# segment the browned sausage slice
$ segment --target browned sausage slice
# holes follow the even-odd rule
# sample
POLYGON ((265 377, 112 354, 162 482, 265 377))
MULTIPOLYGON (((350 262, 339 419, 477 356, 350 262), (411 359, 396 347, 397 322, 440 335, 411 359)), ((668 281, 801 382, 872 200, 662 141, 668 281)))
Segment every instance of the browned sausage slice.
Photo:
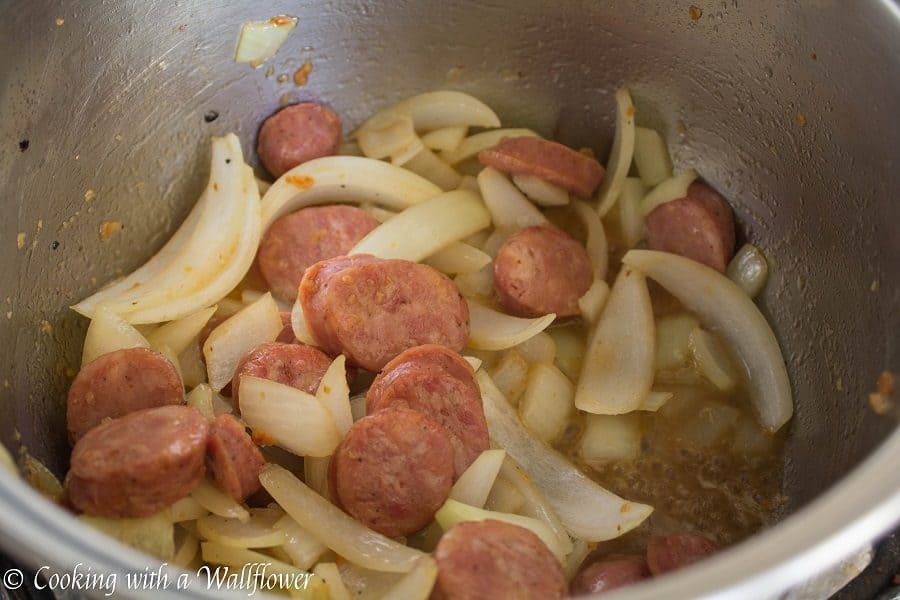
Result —
POLYGON ((335 205, 304 208, 276 220, 265 233, 259 248, 257 260, 263 277, 274 295, 284 300, 293 302, 297 296, 299 284, 306 269, 317 262, 345 254, 362 238, 379 225, 378 221, 362 209, 344 205, 335 205))
POLYGON ((695 182, 689 186, 687 197, 662 204, 648 214, 645 220, 648 244, 651 249, 678 254, 702 263, 724 273, 734 253, 735 243, 735 227, 732 209, 722 196, 705 183, 695 182))
POLYGON ((567 581, 560 563, 542 541, 530 531, 521 527, 494 520, 458 523, 442 536, 434 553, 438 568, 437 580, 431 596, 432 600, 480 600, 513 598, 519 600, 549 600, 563 598, 567 596, 567 581))
POLYGON ((329 480, 332 496, 346 512, 370 528, 390 537, 404 536, 419 530, 432 521, 436 512, 447 499, 453 480, 453 449, 446 430, 438 423, 421 413, 403 408, 390 408, 360 419, 351 428, 331 459, 329 467, 329 480))
POLYGON ((445 427, 454 446, 455 477, 459 477, 479 455, 490 447, 489 436, 478 387, 471 367, 462 357, 446 348, 438 345, 424 345, 407 350, 390 362, 372 384, 366 396, 367 413, 371 414, 390 407, 401 406, 422 412, 445 427))
POLYGON ((716 542, 704 535, 696 533, 683 533, 662 537, 655 537, 648 542, 647 551, 647 563, 651 573, 656 576, 690 565, 718 551, 719 547, 716 542))
POLYGON ((107 418, 117 418, 141 409, 184 403, 183 386, 175 366, 163 355, 144 348, 132 348, 119 350, 102 355, 82 367, 70 387, 67 400, 67 424, 70 441, 74 443, 90 430, 107 418))
POLYGON ((610 558, 594 562, 581 569, 570 584, 571 595, 581 595, 594 594, 609 591, 635 583, 651 576, 645 558, 638 556, 624 556, 617 558, 610 558))
POLYGON ((300 297, 311 333, 321 347, 331 354, 344 353, 351 364, 376 372, 401 352, 411 347, 428 343, 440 344, 457 351, 462 349, 468 338, 468 307, 455 285, 448 277, 429 266, 402 260, 386 260, 351 257, 351 266, 347 266, 347 257, 330 259, 343 268, 332 267, 327 260, 307 270, 300 288, 300 297), (321 280, 328 272, 324 285, 321 280))
POLYGON ((604 168, 595 160, 562 144, 535 137, 516 137, 504 139, 494 147, 481 151, 478 156, 480 163, 487 167, 492 167, 502 172, 514 175, 532 175, 563 188, 583 198, 589 198, 601 182, 605 174, 604 168))
POLYGON ((246 375, 267 379, 302 390, 314 395, 321 380, 331 363, 331 359, 317 348, 299 343, 294 344, 288 343, 270 342, 261 344, 249 352, 239 363, 232 380, 232 397, 235 409, 239 411, 239 396, 240 378, 246 375))
POLYGON ((523 229, 507 239, 498 251, 493 264, 495 289, 502 306, 512 314, 525 317, 536 317, 554 312, 560 318, 579 314, 578 300, 590 287, 593 281, 593 270, 590 258, 585 248, 569 235, 556 227, 541 225, 523 229))
POLYGON ((150 516, 191 493, 205 475, 204 460, 209 431, 207 419, 196 409, 184 406, 165 406, 138 411, 103 423, 83 436, 74 447, 65 484, 69 500, 75 508, 87 514, 112 518, 150 516))
POLYGON ((224 492, 238 502, 242 502, 260 488, 259 474, 266 460, 241 423, 233 416, 221 413, 211 425, 206 459, 207 467, 218 487, 224 492))
POLYGON ((259 132, 257 151, 263 166, 276 178, 298 165, 313 159, 336 154, 342 138, 342 127, 340 118, 331 110, 318 104, 308 102, 288 106, 280 110, 265 120, 259 132))

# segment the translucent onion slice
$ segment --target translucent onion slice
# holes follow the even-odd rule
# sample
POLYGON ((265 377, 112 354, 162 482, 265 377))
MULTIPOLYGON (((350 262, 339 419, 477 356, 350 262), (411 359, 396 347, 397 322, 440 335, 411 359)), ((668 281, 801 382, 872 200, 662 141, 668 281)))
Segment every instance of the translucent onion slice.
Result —
POLYGON ((496 145, 505 138, 518 137, 539 137, 537 133, 529 129, 516 129, 498 129, 475 134, 464 139, 455 150, 441 153, 441 158, 452 166, 475 157, 481 151, 492 147, 496 145))
POLYGON ((462 522, 492 520, 497 520, 528 529, 543 541, 548 548, 561 562, 564 558, 566 553, 557 536, 547 524, 537 519, 520 515, 490 511, 465 504, 449 498, 435 515, 435 519, 445 532, 457 524, 462 522))
POLYGON ((339 433, 342 438, 353 424, 352 412, 349 401, 350 393, 349 387, 347 382, 346 359, 345 355, 339 355, 331 364, 322 378, 316 392, 316 397, 330 412, 339 433))
POLYGON ((170 521, 174 523, 179 523, 187 521, 192 521, 208 515, 209 511, 200 504, 193 496, 188 496, 176 502, 166 509, 167 515, 170 521))
POLYGON ((9 473, 18 474, 18 468, 12 456, 6 447, 0 442, 0 468, 5 468, 9 473))
POLYGON ((516 512, 537 519, 546 523, 559 539, 560 546, 567 555, 572 549, 572 541, 558 516, 547 499, 535 485, 531 479, 511 457, 507 457, 502 466, 500 472, 502 479, 510 483, 521 495, 524 501, 516 512))
POLYGON ((384 223, 397 215, 398 213, 370 204, 365 204, 360 207, 372 216, 380 223, 384 223))
POLYGON ((484 203, 490 213, 491 220, 496 228, 512 228, 517 229, 547 223, 547 219, 516 187, 504 174, 491 167, 487 167, 478 174, 477 180, 484 203))
POLYGON ((578 442, 577 449, 578 455, 585 464, 593 468, 600 468, 612 461, 624 461, 636 459, 640 456, 642 438, 640 430, 640 424, 633 414, 621 415, 600 415, 593 414, 587 415, 584 432, 578 442))
MULTIPOLYGON (((201 554, 204 561, 213 564, 227 566, 242 569, 247 565, 264 564, 268 575, 275 574, 284 575, 292 578, 294 585, 289 587, 299 590, 304 590, 308 592, 314 583, 309 573, 262 553, 247 549, 233 547, 209 541, 201 543, 201 554)), ((315 578, 321 586, 321 580, 315 578)), ((286 577, 281 581, 288 581, 286 577)))
POLYGON ((599 317, 608 299, 610 291, 609 285, 605 281, 596 279, 592 285, 578 301, 578 305, 583 319, 589 323, 595 323, 599 317))
POLYGON ((748 297, 755 298, 765 286, 768 275, 768 264, 764 255, 759 249, 751 244, 745 244, 735 255, 727 267, 726 275, 747 293, 748 297))
POLYGON ((217 309, 217 305, 213 305, 174 321, 162 325, 149 334, 147 340, 154 349, 167 345, 174 353, 181 354, 190 343, 194 341, 217 309))
POLYGON ((287 541, 283 544, 282 548, 289 557, 295 566, 306 570, 312 567, 320 557, 329 550, 324 544, 308 531, 302 527, 289 515, 285 515, 275 523, 274 527, 283 531, 287 537, 287 541))
POLYGON ((278 306, 269 292, 254 303, 246 307, 213 329, 203 346, 203 352, 206 362, 209 382, 214 391, 221 391, 232 379, 236 368, 241 359, 257 345, 274 340, 283 328, 278 306))
POLYGON ((511 513, 517 513, 526 505, 526 499, 509 480, 501 476, 497 479, 486 503, 486 508, 493 511, 511 513))
POLYGON ((634 247, 645 237, 644 221, 640 206, 647 191, 640 179, 630 177, 625 179, 617 205, 619 226, 623 243, 628 250, 634 247))
POLYGON ((598 203, 597 213, 602 217, 613 207, 621 192, 622 185, 631 166, 635 141, 635 108, 628 90, 623 88, 618 90, 615 95, 616 103, 616 128, 613 144, 607 166, 607 173, 597 193, 598 203))
POLYGON ((248 63, 254 68, 258 67, 274 55, 296 26, 298 21, 297 17, 279 16, 263 21, 246 21, 242 26, 235 54, 235 63, 248 63))
POLYGON ((77 517, 82 521, 135 549, 166 561, 171 561, 175 554, 174 541, 174 525, 166 516, 164 511, 148 517, 140 518, 119 518, 113 519, 82 515, 77 517))
POLYGON ((329 600, 353 600, 349 592, 343 582, 337 564, 333 562, 324 562, 316 565, 312 572, 324 581, 328 589, 328 596, 329 600))
POLYGON ((409 208, 374 229, 354 246, 348 254, 369 254, 387 259, 400 259, 417 262, 454 243, 490 225, 490 217, 477 195, 471 192, 458 190, 445 193, 409 208))
POLYGON ((631 250, 622 258, 625 264, 644 273, 659 283, 726 343, 735 354, 760 422, 767 431, 775 432, 792 417, 793 405, 790 384, 784 360, 776 338, 764 316, 740 287, 716 271, 692 260, 672 254, 645 250, 631 250))
POLYGON ((89 363, 101 355, 118 350, 132 348, 147 348, 151 345, 146 338, 136 329, 121 317, 108 309, 103 304, 96 307, 85 337, 82 356, 82 365, 89 363))
POLYGON ((291 311, 291 320, 292 330, 297 340, 304 344, 313 345, 317 345, 307 324, 301 303, 296 300, 291 311))
POLYGON ((195 408, 209 420, 212 421, 216 417, 213 404, 214 393, 212 389, 209 385, 204 383, 194 387, 186 397, 186 405, 195 408))
POLYGON ((483 451, 460 476, 450 491, 450 498, 475 507, 482 508, 495 481, 506 455, 505 451, 501 449, 494 449, 483 451))
POLYGON ((424 261, 431 266, 446 274, 466 274, 478 271, 491 263, 491 257, 479 249, 463 242, 455 242, 431 255, 424 261))
POLYGON ((263 232, 279 217, 304 207, 322 204, 343 203, 363 204, 370 203, 393 209, 401 210, 442 193, 441 189, 429 181, 407 170, 379 160, 350 156, 331 156, 313 160, 302 164, 282 175, 271 187, 262 199, 262 226, 263 232))
POLYGON ((689 346, 695 363, 702 374, 721 391, 728 391, 734 388, 737 382, 737 377, 724 349, 718 339, 712 334, 697 326, 691 333, 689 339, 689 346))
MULTIPOLYGON (((241 302, 245 305, 253 304, 268 292, 250 289, 249 288, 241 291, 241 302)), ((288 311, 292 308, 290 304, 275 297, 274 299, 280 311, 288 311)))
POLYGON ((483 363, 482 359, 472 356, 464 356, 463 358, 469 363, 473 370, 473 371, 477 371, 481 367, 483 363))
POLYGON ((599 320, 590 337, 575 395, 575 404, 578 409, 591 413, 612 415, 630 412, 638 408, 650 390, 654 375, 655 345, 655 327, 651 302, 645 278, 641 272, 625 268, 618 275, 599 320))
POLYGON ((240 406, 242 418, 253 431, 255 438, 265 440, 300 456, 329 457, 342 439, 330 411, 319 399, 301 390, 266 379, 248 376, 242 376, 240 386, 240 406))
POLYGON ((207 382, 207 377, 206 366, 203 360, 202 350, 198 344, 191 344, 179 355, 178 359, 181 366, 181 376, 186 389, 191 389, 200 384, 207 382))
POLYGON ((382 600, 429 600, 436 579, 438 570, 436 562, 431 556, 426 555, 417 560, 413 568, 382 596, 382 600))
POLYGON ((605 280, 608 270, 609 255, 607 239, 602 222, 598 213, 582 200, 576 200, 571 204, 584 225, 587 233, 586 244, 586 250, 591 259, 594 270, 594 280, 605 280))
POLYGON ((441 159, 431 150, 422 146, 419 150, 409 155, 408 159, 399 160, 395 158, 393 162, 427 179, 445 191, 453 190, 459 187, 463 176, 451 166, 441 159))
POLYGON ((240 504, 217 488, 210 480, 204 479, 192 492, 191 497, 195 500, 209 512, 213 514, 228 518, 232 518, 240 520, 249 520, 250 514, 245 507, 240 504))
POLYGON ((543 331, 515 347, 515 350, 527 361, 532 364, 542 363, 553 364, 556 354, 556 343, 551 335, 543 331))
POLYGON ((502 350, 518 345, 544 330, 552 323, 556 315, 552 313, 541 317, 530 319, 511 316, 500 312, 472 300, 468 300, 470 323, 470 336, 468 342, 469 347, 479 350, 502 350))
POLYGON ((464 126, 456 126, 454 127, 448 127, 431 131, 422 136, 422 141, 427 148, 436 151, 443 151, 452 152, 457 148, 465 137, 468 128, 464 126))
POLYGON ((200 518, 197 522, 197 532, 203 539, 236 548, 266 548, 283 545, 288 539, 284 532, 274 527, 271 519, 254 514, 247 520, 243 521, 236 519, 212 515, 200 518))
POLYGON ((306 486, 286 469, 270 464, 263 469, 260 476, 261 483, 277 503, 300 525, 342 557, 362 567, 378 571, 395 572, 409 572, 423 555, 420 551, 405 546, 369 529, 349 516, 306 486))
POLYGON ((695 170, 689 169, 662 182, 648 192, 644 197, 640 205, 640 213, 644 218, 656 208, 664 203, 686 197, 688 188, 693 181, 697 179, 698 175, 695 170))
POLYGON ((562 435, 574 412, 574 385, 560 370, 551 364, 542 363, 530 365, 526 387, 518 403, 518 414, 523 424, 537 437, 548 444, 552 444, 562 435))
POLYGON ((507 454, 519 463, 535 485, 543 494, 569 533, 587 541, 601 541, 615 538, 638 526, 651 514, 653 507, 624 500, 599 486, 553 449, 539 441, 522 426, 514 410, 498 390, 489 376, 482 370, 475 374, 481 389, 485 413, 493 444, 506 450, 507 454))
POLYGON ((512 180, 516 187, 532 201, 541 206, 563 206, 568 204, 570 200, 570 196, 566 190, 533 175, 523 174, 513 174, 512 180))
POLYGON ((648 128, 636 127, 635 131, 634 162, 641 180, 647 187, 653 187, 672 176, 672 163, 665 142, 657 131, 648 128))
POLYGON ((328 479, 328 472, 330 461, 330 456, 324 457, 316 457, 308 456, 303 458, 304 476, 304 481, 309 487, 318 493, 324 498, 331 499, 328 479))
POLYGON ((370 123, 368 127, 360 131, 357 141, 364 155, 370 158, 381 159, 389 157, 401 151, 415 141, 418 137, 414 129, 412 120, 408 115, 390 114, 379 120, 370 123))
POLYGON ((471 95, 456 91, 439 91, 425 93, 408 98, 378 112, 361 125, 351 137, 357 138, 363 131, 389 114, 407 115, 411 117, 416 131, 426 132, 449 127, 474 127, 495 128, 500 126, 500 120, 491 108, 471 95))
POLYGON ((675 395, 670 392, 652 391, 647 394, 644 400, 638 408, 639 411, 655 412, 661 408, 675 395))

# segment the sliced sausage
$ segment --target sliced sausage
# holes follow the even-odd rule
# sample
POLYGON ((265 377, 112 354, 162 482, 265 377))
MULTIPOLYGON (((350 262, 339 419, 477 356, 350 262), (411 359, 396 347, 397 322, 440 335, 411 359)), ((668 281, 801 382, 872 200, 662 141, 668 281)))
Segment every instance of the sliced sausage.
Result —
POLYGON ((87 514, 112 518, 149 516, 190 494, 205 474, 204 461, 209 431, 207 419, 196 409, 184 406, 165 406, 141 410, 103 423, 85 434, 76 444, 71 455, 70 468, 65 480, 65 488, 71 503, 75 508, 87 514))
POLYGON ((656 576, 690 565, 718 551, 719 547, 716 542, 704 535, 697 533, 683 533, 662 537, 655 537, 648 542, 647 551, 647 563, 651 573, 656 576))
POLYGON ((301 283, 299 296, 310 331, 320 346, 330 354, 344 353, 351 364, 376 372, 397 355, 408 348, 427 343, 440 344, 457 351, 462 349, 468 338, 468 307, 455 285, 448 277, 429 266, 402 260, 387 260, 354 256, 331 259, 308 269, 301 283))
POLYGON ((259 345, 242 358, 236 369, 232 382, 232 398, 235 409, 239 411, 239 390, 241 377, 248 375, 270 380, 299 389, 314 395, 321 380, 331 363, 331 359, 317 348, 299 343, 294 344, 275 342, 267 342, 259 345))
POLYGON ((609 591, 635 583, 651 576, 645 558, 638 556, 624 556, 622 557, 605 559, 593 562, 581 569, 571 582, 570 589, 572 595, 586 595, 609 591))
POLYGON ((648 214, 645 220, 648 244, 651 249, 678 254, 702 263, 724 273, 729 262, 733 256, 735 247, 735 228, 733 212, 730 206, 718 193, 705 183, 695 182, 689 186, 686 197, 662 204, 648 214))
POLYGON ((132 348, 114 351, 100 356, 83 367, 76 376, 69 390, 67 401, 67 424, 70 442, 75 443, 90 430, 100 424, 104 419, 117 418, 142 409, 184 403, 183 385, 175 366, 163 355, 144 348, 132 348))
POLYGON ((351 428, 332 457, 329 466, 329 482, 332 496, 346 512, 370 528, 390 537, 405 536, 421 529, 433 520, 435 513, 447 499, 454 478, 453 448, 446 430, 438 423, 421 413, 403 408, 390 408, 360 419, 351 428))
POLYGON ((342 138, 342 126, 339 116, 328 108, 315 103, 306 102, 288 106, 280 110, 265 120, 259 132, 257 152, 264 167, 276 178, 298 165, 313 159, 336 154, 342 138))
POLYGON ((478 156, 481 164, 511 175, 532 175, 563 188, 583 198, 589 198, 601 182, 605 174, 604 168, 594 159, 564 145, 537 137, 517 137, 504 139, 494 147, 481 151, 478 156))
POLYGON ((495 288, 500 302, 507 311, 518 316, 533 317, 554 313, 560 318, 579 314, 578 300, 590 287, 593 281, 593 270, 590 258, 585 248, 569 235, 554 226, 539 225, 523 229, 507 239, 498 251, 493 264, 495 288))
POLYGON ((227 414, 220 414, 211 425, 207 448, 206 465, 218 487, 225 493, 238 502, 242 502, 260 489, 259 473, 265 463, 264 457, 243 426, 235 417, 227 414))
POLYGON ((567 581, 561 564, 542 541, 533 533, 525 528, 495 520, 461 522, 447 531, 441 538, 433 554, 439 569, 431 600, 482 600, 506 598, 521 600, 549 600, 567 597, 567 581))
POLYGON ((280 218, 271 225, 264 235, 259 248, 257 259, 263 277, 274 295, 284 300, 293 302, 296 298, 299 284, 306 269, 317 262, 345 254, 380 223, 364 210, 348 205, 334 205, 304 208, 280 218))
POLYGON ((490 448, 489 436, 478 387, 471 367, 463 358, 443 346, 425 345, 405 351, 392 360, 372 383, 366 398, 366 408, 368 415, 390 407, 401 406, 422 412, 445 427, 449 435, 454 448, 455 477, 459 477, 480 453, 490 448))

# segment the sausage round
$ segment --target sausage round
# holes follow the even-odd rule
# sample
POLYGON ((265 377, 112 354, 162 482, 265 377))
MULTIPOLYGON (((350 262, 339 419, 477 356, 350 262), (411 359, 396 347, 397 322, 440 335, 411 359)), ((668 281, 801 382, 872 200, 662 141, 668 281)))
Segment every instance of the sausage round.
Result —
POLYGON ((720 194, 703 182, 694 182, 689 187, 686 197, 664 203, 649 213, 645 219, 648 245, 651 249, 678 254, 704 264, 724 273, 735 249, 735 228, 733 210, 720 194))
POLYGON ((560 318, 579 314, 578 300, 590 287, 593 281, 593 269, 590 258, 585 248, 569 235, 554 226, 540 225, 523 229, 507 239, 498 251, 493 264, 495 289, 499 300, 507 311, 518 316, 533 317, 554 313, 560 318))
POLYGON ((103 423, 85 434, 75 445, 70 461, 70 469, 64 482, 70 503, 77 509, 87 514, 112 518, 149 516, 190 494, 205 474, 204 461, 209 431, 207 419, 196 409, 184 406, 165 406, 141 410, 103 423))
POLYGON ((515 137, 504 139, 494 147, 481 151, 478 156, 481 164, 511 175, 532 175, 563 188, 583 198, 589 198, 601 182, 605 174, 604 168, 594 159, 587 156, 564 145, 537 137, 515 137))
POLYGON ((334 205, 304 208, 280 218, 271 225, 264 235, 259 248, 257 260, 262 275, 274 295, 284 300, 293 302, 297 298, 298 287, 306 269, 317 262, 345 254, 380 223, 365 210, 345 205, 334 205))
POLYGON ((446 276, 429 266, 396 259, 383 260, 372 257, 355 256, 330 259, 308 269, 301 283, 299 296, 310 331, 320 346, 330 354, 344 353, 351 364, 377 373, 393 358, 408 348, 427 343, 440 344, 457 351, 462 349, 468 338, 468 306, 453 282, 446 276))
POLYGON ((299 389, 314 395, 321 380, 331 363, 331 359, 317 348, 299 343, 268 342, 259 345, 242 358, 236 369, 232 382, 232 398, 235 409, 239 411, 239 390, 241 377, 248 375, 270 380, 299 389))
POLYGON ((163 355, 144 348, 133 348, 119 350, 102 355, 82 367, 70 387, 67 399, 67 424, 70 442, 75 443, 90 430, 100 424, 104 419, 117 418, 141 409, 184 403, 183 385, 175 366, 163 355))
POLYGON ((663 537, 655 537, 648 542, 647 551, 647 563, 651 573, 656 576, 690 565, 718 551, 719 547, 716 542, 704 535, 696 533, 682 533, 663 537))
POLYGON ((570 589, 572 595, 586 595, 609 591, 635 583, 651 576, 645 558, 638 556, 621 556, 623 557, 605 559, 594 562, 581 569, 571 582, 570 589))
POLYGON ((210 428, 206 459, 207 468, 219 488, 239 503, 260 489, 259 474, 266 460, 241 423, 233 415, 221 414, 215 419, 210 428))
POLYGON ((431 600, 484 600, 498 598, 514 598, 518 600, 547 600, 563 598, 567 595, 567 581, 561 564, 542 541, 533 533, 525 528, 495 520, 461 522, 447 531, 441 538, 433 554, 439 569, 431 600))
POLYGON ((419 412, 403 408, 389 408, 361 419, 352 426, 332 457, 329 466, 329 482, 332 496, 346 512, 370 528, 390 537, 405 536, 421 529, 432 521, 436 512, 448 497, 453 481, 453 449, 447 432, 440 424, 419 412))
POLYGON ((264 167, 276 178, 298 165, 313 159, 336 154, 342 138, 342 126, 339 116, 328 108, 315 103, 306 102, 287 106, 266 119, 261 127, 258 138, 257 152, 264 167))
POLYGON ((488 430, 481 401, 480 392, 469 364, 457 354, 442 346, 434 345, 424 345, 405 351, 391 361, 373 382, 366 396, 367 413, 372 414, 390 407, 400 406, 424 413, 446 428, 454 448, 455 477, 459 477, 472 462, 484 451, 490 448, 488 430))

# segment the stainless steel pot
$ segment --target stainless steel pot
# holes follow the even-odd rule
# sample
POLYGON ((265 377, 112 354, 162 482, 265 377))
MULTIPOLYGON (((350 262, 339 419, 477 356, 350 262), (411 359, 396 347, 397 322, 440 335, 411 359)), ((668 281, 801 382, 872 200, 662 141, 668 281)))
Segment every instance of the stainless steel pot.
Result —
MULTIPOLYGON (((143 1, 76 3, 34 0, 0 6, 2 73, 0 178, 7 217, 2 222, 0 350, 0 437, 10 447, 24 446, 62 475, 68 458, 63 401, 69 378, 78 364, 85 322, 66 308, 115 275, 133 269, 159 247, 185 214, 203 184, 209 136, 235 130, 251 156, 257 124, 285 98, 315 98, 333 105, 350 127, 387 102, 426 90, 450 87, 473 92, 498 110, 506 123, 533 127, 570 144, 591 146, 605 157, 613 129, 613 89, 630 86, 642 119, 666 132, 676 164, 694 165, 735 204, 745 236, 763 247, 776 265, 763 301, 790 364, 796 401, 784 472, 787 509, 783 523, 699 566, 627 592, 628 598, 761 597, 779 593, 881 535, 900 519, 900 439, 894 417, 873 415, 865 400, 882 369, 900 370, 900 214, 897 151, 900 146, 900 11, 889 0, 725 1, 694 0, 701 16, 687 2, 490 0, 471 2, 286 2, 143 1), (274 75, 231 61, 240 22, 282 13, 299 15, 301 23, 273 61, 274 75), (307 87, 277 80, 309 60, 315 65, 307 87), (104 221, 120 221, 125 228, 106 241, 97 232, 104 221)), ((0 472, 0 546, 29 564, 69 568, 79 561, 118 571, 144 567, 147 561, 89 530, 0 472)))

